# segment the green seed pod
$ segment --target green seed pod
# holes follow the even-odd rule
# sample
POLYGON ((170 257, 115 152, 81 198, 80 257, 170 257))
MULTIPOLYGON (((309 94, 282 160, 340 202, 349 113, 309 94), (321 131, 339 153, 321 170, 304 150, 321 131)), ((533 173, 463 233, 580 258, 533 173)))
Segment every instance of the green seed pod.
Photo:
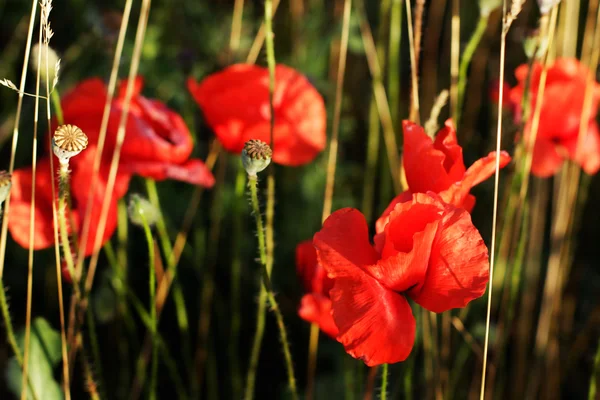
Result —
POLYGON ((76 126, 67 124, 58 127, 55 132, 52 141, 54 154, 57 156, 62 164, 67 164, 70 158, 78 154, 87 147, 88 139, 84 132, 76 126))
POLYGON ((0 171, 0 204, 2 204, 6 199, 10 191, 12 183, 11 178, 11 174, 5 171, 0 171))
POLYGON ((253 139, 246 142, 243 150, 242 151, 242 163, 249 177, 256 177, 258 173, 262 171, 270 164, 272 156, 272 151, 268 144, 259 140, 253 139))
POLYGON ((493 11, 498 8, 502 5, 502 0, 479 0, 479 4, 480 14, 483 17, 488 17, 491 13, 493 11))
POLYGON ((35 44, 31 49, 31 59, 30 64, 33 71, 37 73, 38 65, 40 66, 40 75, 42 80, 50 82, 52 84, 60 67, 60 60, 56 52, 50 47, 48 47, 48 69, 46 69, 46 45, 42 45, 40 54, 40 49, 39 44, 35 44), (41 61, 39 58, 41 54, 41 61))
POLYGON ((135 225, 143 227, 144 225, 144 219, 149 226, 153 226, 157 222, 160 217, 160 211, 147 199, 137 194, 131 194, 129 202, 128 211, 131 222, 135 225))

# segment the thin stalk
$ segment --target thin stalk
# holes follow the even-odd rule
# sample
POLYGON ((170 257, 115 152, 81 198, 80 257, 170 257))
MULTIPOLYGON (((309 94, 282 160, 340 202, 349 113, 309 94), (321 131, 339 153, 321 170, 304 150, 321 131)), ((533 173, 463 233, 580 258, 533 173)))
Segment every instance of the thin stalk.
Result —
MULTIPOLYGON (((338 63, 336 91, 335 97, 332 133, 329 149, 327 168, 327 172, 325 194, 322 215, 322 223, 331 215, 335 178, 339 138, 339 129, 341 114, 343 91, 344 80, 347 56, 351 10, 351 0, 344 0, 343 20, 339 59, 338 63)), ((319 326, 313 323, 311 325, 309 345, 309 354, 307 376, 307 385, 306 396, 308 400, 313 399, 314 379, 316 370, 318 346, 319 326)))
MULTIPOLYGON (((380 149, 380 120, 377 105, 377 101, 374 93, 376 89, 376 81, 374 78, 371 84, 373 93, 370 99, 368 121, 368 134, 363 187, 362 211, 365 216, 366 220, 370 221, 373 210, 373 204, 375 196, 375 189, 377 177, 376 171, 379 163, 380 149)), ((379 15, 379 25, 377 35, 377 42, 375 46, 376 55, 381 69, 385 68, 386 60, 384 45, 386 31, 384 21, 389 12, 390 6, 389 0, 381 1, 379 15)), ((386 171, 386 167, 382 166, 380 179, 382 191, 391 191, 390 186, 390 180, 391 174, 386 171)), ((392 93, 390 90, 390 118, 394 124, 394 110, 391 97, 392 93)), ((381 195, 380 197, 386 200, 391 196, 381 195)), ((389 28, 392 29, 391 23, 389 28)))
POLYGON ((383 75, 381 66, 378 57, 377 50, 371 29, 367 19, 363 0, 356 0, 356 11, 358 16, 362 40, 365 47, 365 52, 369 69, 373 82, 373 90, 383 131, 384 140, 386 147, 390 171, 392 176, 395 192, 400 194, 402 187, 400 177, 400 158, 398 152, 397 143, 389 105, 383 82, 383 75))
POLYGON ((450 80, 451 84, 450 89, 450 106, 451 114, 455 123, 458 119, 459 97, 459 91, 458 87, 459 79, 459 69, 460 47, 460 0, 452 0, 451 36, 451 53, 450 80))
MULTIPOLYGON (((94 160, 92 178, 87 197, 92 198, 95 188, 95 184, 100 168, 106 136, 112 103, 118 79, 118 71, 121 60, 123 49, 133 1, 127 0, 124 7, 114 56, 108 85, 107 92, 98 139, 98 145, 94 160)), ((76 269, 81 273, 83 268, 84 254, 88 243, 93 202, 89 202, 86 209, 81 232, 81 240, 77 260, 78 261, 76 269)))
POLYGON ((235 195, 232 219, 233 221, 233 234, 232 245, 233 259, 231 267, 231 313, 229 353, 229 360, 232 390, 232 397, 237 399, 241 398, 242 384, 241 369, 239 355, 239 344, 241 321, 241 274, 242 270, 241 247, 243 235, 242 207, 244 200, 244 191, 246 176, 244 168, 239 163, 235 184, 235 195))
POLYGON ((403 9, 401 0, 392 0, 390 18, 389 44, 388 51, 388 73, 387 90, 389 97, 390 109, 393 125, 398 127, 400 106, 400 95, 401 89, 400 74, 401 70, 400 53, 402 26, 402 19, 403 9))
MULTIPOLYGON (((252 400, 254 395, 254 389, 262 339, 264 333, 266 318, 266 302, 267 298, 266 291, 261 288, 258 300, 258 304, 256 320, 255 332, 252 345, 251 352, 246 380, 244 399, 247 400, 252 400)), ((258 233, 259 237, 263 234, 258 233)))
POLYGON ((198 334, 197 346, 194 358, 195 362, 191 372, 192 392, 194 398, 198 397, 202 391, 202 387, 205 375, 205 369, 210 349, 209 335, 210 331, 215 289, 215 271, 218 259, 218 253, 222 216, 222 206, 223 200, 222 189, 224 185, 226 174, 226 158, 221 158, 217 167, 215 188, 213 192, 211 208, 210 209, 210 225, 207 251, 199 301, 200 307, 200 317, 198 321, 198 334))
POLYGON ((317 361, 318 343, 320 330, 319 325, 315 323, 311 323, 310 328, 309 342, 308 349, 307 382, 305 394, 307 400, 313 400, 314 388, 315 376, 317 361))
MULTIPOLYGON (((63 391, 65 396, 65 400, 71 400, 68 354, 65 325, 64 302, 61 271, 60 244, 59 243, 58 229, 57 206, 55 201, 53 200, 52 205, 53 225, 55 261, 59 310, 61 345, 62 366, 63 378, 63 391)), ((54 104, 58 123, 60 125, 64 124, 64 120, 58 92, 54 87, 51 99, 54 104)), ((49 66, 49 47, 47 42, 45 45, 46 55, 45 59, 46 79, 46 98, 50 97, 49 66)), ((46 105, 48 136, 48 142, 51 149, 52 147, 51 116, 51 102, 47 98, 46 105)), ((50 156, 51 184, 51 189, 52 199, 57 199, 56 194, 54 170, 54 158, 50 156)))
POLYGON ((149 283, 150 325, 150 329, 152 333, 152 355, 150 381, 149 392, 149 398, 152 400, 156 399, 156 389, 157 381, 158 361, 157 316, 155 304, 156 290, 155 254, 154 243, 152 232, 144 213, 140 211, 140 215, 146 240, 148 247, 149 283))
POLYGON ((382 379, 380 397, 381 400, 386 400, 387 398, 387 393, 388 387, 387 389, 388 383, 388 364, 386 363, 381 366, 382 374, 382 379))
MULTIPOLYGON (((14 169, 15 156, 18 142, 20 121, 21 114, 26 80, 28 69, 31 46, 33 35, 33 30, 35 23, 35 19, 37 8, 38 0, 32 0, 32 5, 24 56, 19 89, 19 94, 17 104, 11 149, 11 155, 9 165, 9 173, 12 174, 14 169)), ((2 221, 2 230, 0 236, 0 280, 3 276, 3 274, 6 252, 6 245, 8 229, 8 221, 10 217, 10 202, 11 198, 10 191, 5 201, 4 213, 4 217, 2 221)), ((41 53, 41 45, 40 50, 41 53)))
MULTIPOLYGON (((32 302, 33 280, 33 271, 34 253, 33 249, 35 226, 35 189, 37 169, 37 137, 39 117, 39 97, 35 98, 34 122, 32 146, 32 171, 31 194, 31 202, 29 220, 30 225, 29 234, 28 265, 27 286, 26 315, 26 319, 24 343, 24 355, 23 359, 21 400, 26 400, 27 396, 27 386, 30 343, 32 302)), ((38 55, 37 75, 36 86, 36 97, 40 94, 42 36, 44 29, 40 29, 44 24, 44 12, 42 12, 40 18, 40 25, 38 55)), ((9 196, 7 200, 6 208, 8 213, 9 196)))
POLYGON ((596 393, 597 391, 597 382, 599 378, 600 374, 600 344, 599 342, 597 349, 594 360, 594 368, 590 380, 588 395, 588 400, 593 400, 597 399, 596 393))
POLYGON ((288 385, 293 399, 297 400, 298 396, 296 386, 293 364, 287 336, 286 330, 281 312, 275 298, 271 281, 267 267, 267 262, 266 241, 262 232, 264 232, 262 219, 260 211, 257 190, 257 180, 256 176, 248 176, 248 184, 251 195, 252 210, 255 218, 259 246, 260 262, 262 269, 262 276, 264 288, 269 302, 276 319, 285 360, 285 364, 288 377, 288 385))
POLYGON ((89 268, 85 283, 85 294, 89 293, 93 282, 98 262, 99 252, 104 234, 113 189, 114 189, 119 162, 126 131, 126 125, 134 90, 135 80, 139 67, 139 63, 151 5, 151 0, 143 0, 137 29, 135 41, 124 99, 123 100, 123 108, 116 137, 115 147, 110 165, 110 169, 100 215, 99 223, 95 239, 94 248, 94 252, 90 261, 89 268))
MULTIPOLYGON (((189 333, 189 322, 182 287, 176 279, 173 283, 173 298, 175 305, 177 321, 182 340, 182 352, 187 363, 191 367, 191 347, 189 333)), ((160 212, 160 215, 156 222, 157 231, 163 254, 166 260, 171 259, 173 251, 169 237, 164 216, 160 212)), ((155 181, 151 179, 146 179, 145 182, 149 200, 157 210, 162 210, 155 181)), ((173 268, 171 265, 167 265, 167 271, 173 268)))
MULTIPOLYGON (((3 281, 0 278, 0 308, 4 322, 8 342, 13 352, 18 365, 22 368, 23 364, 23 356, 17 343, 9 310, 8 302, 6 296, 6 289, 3 281)), ((28 377, 27 382, 30 392, 34 399, 37 400, 37 395, 35 391, 30 377, 28 377)))
MULTIPOLYGON (((93 308, 90 308, 87 314, 88 333, 89 337, 90 345, 92 352, 92 356, 94 363, 94 369, 95 373, 91 373, 90 376, 94 383, 95 391, 98 392, 98 386, 102 390, 103 387, 102 382, 103 382, 102 375, 103 377, 102 368, 99 344, 97 335, 96 330, 95 317, 93 312, 93 308), (93 379, 95 374, 96 379, 93 379)), ((87 360, 87 357, 83 357, 83 358, 87 360)))
POLYGON ((230 56, 232 59, 239 48, 241 36, 242 24, 243 18, 244 0, 235 0, 233 12, 230 39, 229 44, 230 56))
POLYGON ((87 355, 84 355, 81 359, 82 364, 83 368, 83 372, 85 383, 85 389, 89 395, 91 400, 100 400, 100 397, 97 388, 96 382, 94 381, 92 368, 88 360, 87 355))
POLYGON ((462 55, 459 68, 457 90, 457 102, 455 120, 455 124, 458 128, 462 114, 464 102, 464 98, 467 82, 467 74, 473 56, 486 31, 489 19, 489 15, 485 15, 481 14, 479 19, 476 28, 468 42, 462 55))
MULTIPOLYGON (((59 93, 57 88, 54 88, 51 93, 47 93, 47 97, 49 97, 54 107, 55 112, 56 116, 57 122, 59 126, 64 124, 64 117, 61 104, 60 97, 59 93)), ((48 109, 49 107, 50 101, 48 101, 48 109)), ((48 70, 45 75, 48 76, 48 70)), ((49 85, 49 82, 46 82, 47 86, 49 85)), ((47 92, 49 92, 49 88, 47 88, 47 92)), ((49 115, 47 119, 50 119, 49 115)), ((47 114, 50 115, 50 113, 47 114)))
POLYGON ((407 23, 409 42, 409 49, 411 69, 411 94, 412 92, 409 119, 417 123, 418 124, 420 120, 420 106, 418 84, 418 66, 416 53, 415 40, 413 31, 412 14, 410 0, 405 1, 407 17, 407 23))
POLYGON ((69 164, 68 160, 64 163, 61 159, 59 170, 59 190, 58 213, 59 231, 60 239, 63 251, 63 256, 66 262, 68 271, 73 280, 73 287, 78 296, 79 294, 79 279, 76 273, 74 265, 73 255, 70 242, 66 211, 70 189, 70 177, 69 164))
POLYGON ((333 119, 332 132, 329 149, 327 168, 326 186, 322 216, 322 223, 331 213, 334 188, 336 167, 339 138, 339 129, 341 114, 344 80, 346 65, 349 36, 349 31, 351 11, 351 0, 344 0, 343 20, 339 60, 337 74, 337 78, 333 119))
MULTIPOLYGON (((495 168, 495 184, 493 210, 492 232, 492 236, 490 248, 490 282, 488 286, 488 297, 486 319, 486 326, 484 344, 483 362, 480 395, 480 400, 484 400, 486 378, 489 337, 491 314, 493 283, 495 259, 496 236, 497 214, 498 209, 499 175, 499 163, 500 157, 496 157, 495 168)), ((501 40, 500 61, 499 92, 496 147, 497 154, 500 153, 502 129, 502 108, 504 92, 503 90, 504 80, 505 61, 506 51, 506 31, 505 27, 506 23, 504 21, 501 40)), ((506 9, 506 0, 504 0, 505 7, 506 9)))

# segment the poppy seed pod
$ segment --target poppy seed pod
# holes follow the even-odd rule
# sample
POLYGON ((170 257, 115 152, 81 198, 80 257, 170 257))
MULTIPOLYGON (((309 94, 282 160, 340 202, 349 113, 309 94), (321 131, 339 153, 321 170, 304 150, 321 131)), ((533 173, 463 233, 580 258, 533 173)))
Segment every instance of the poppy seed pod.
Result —
POLYGON ((537 1, 540 11, 541 14, 544 15, 548 14, 552 8, 560 2, 560 0, 537 0, 537 1))
POLYGON ((242 151, 242 163, 249 176, 256 177, 258 173, 262 171, 270 164, 272 156, 272 151, 268 144, 259 140, 253 139, 246 142, 243 150, 242 151))
POLYGON ((5 171, 0 171, 0 204, 2 204, 7 197, 10 191, 12 183, 11 176, 11 174, 5 171))
POLYGON ((131 222, 136 225, 143 227, 145 223, 152 227, 158 220, 160 216, 160 212, 148 199, 136 194, 131 194, 128 207, 128 211, 131 222))
POLYGON ((37 72, 39 65, 40 69, 40 75, 43 80, 51 82, 54 80, 60 65, 60 60, 56 52, 52 48, 45 45, 42 45, 40 54, 40 44, 35 44, 31 50, 31 60, 30 64, 33 71, 37 72), (48 61, 48 68, 46 68, 46 58, 48 61), (45 57, 47 52, 47 58, 45 57))
POLYGON ((78 154, 87 147, 88 139, 84 132, 76 126, 67 124, 58 127, 55 132, 52 143, 53 143, 53 152, 59 159, 62 164, 67 164, 70 158, 78 154))

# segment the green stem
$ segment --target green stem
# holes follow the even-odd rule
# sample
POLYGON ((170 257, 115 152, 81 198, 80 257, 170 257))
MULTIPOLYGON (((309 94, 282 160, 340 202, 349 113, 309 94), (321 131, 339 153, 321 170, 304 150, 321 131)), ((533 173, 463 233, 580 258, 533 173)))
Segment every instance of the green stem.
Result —
POLYGON ((382 367, 382 379, 380 397, 381 400, 386 400, 387 398, 388 375, 388 364, 383 364, 382 367))
POLYGON ((468 42, 461 59, 459 68, 458 89, 458 104, 456 108, 456 115, 454 115, 455 124, 458 128, 461 116, 464 100, 464 96, 467 83, 467 72, 473 56, 486 31, 489 17, 488 15, 481 15, 475 30, 468 42))
POLYGON ((592 375, 590 379, 590 383, 588 395, 588 400, 595 400, 596 398, 597 386, 597 382, 600 371, 600 343, 599 343, 595 357, 594 362, 594 367, 592 375))
POLYGON ((94 370, 95 374, 94 373, 90 374, 93 379, 95 375, 96 392, 101 391, 104 387, 102 383, 103 379, 102 367, 100 354, 98 338, 96 332, 96 328, 94 316, 93 307, 89 307, 87 311, 88 334, 90 342, 91 349, 95 367, 94 370))
MULTIPOLYGON (((2 279, 0 279, 0 307, 6 330, 7 340, 13 352, 18 365, 22 368, 23 362, 23 356, 21 350, 18 345, 16 339, 9 310, 5 287, 2 279)), ((37 395, 32 384, 30 376, 28 376, 27 379, 30 392, 34 399, 37 400, 37 395)))
MULTIPOLYGON (((166 274, 173 276, 172 286, 173 294, 173 298, 175 305, 178 326, 182 336, 182 348, 185 360, 189 367, 191 367, 191 346, 189 334, 189 321, 185 304, 185 300, 180 282, 175 278, 177 265, 173 256, 173 249, 168 234, 164 217, 162 212, 156 223, 157 232, 163 253, 167 263, 167 269, 166 274)), ((150 179, 146 179, 146 187, 149 199, 157 209, 162 211, 155 181, 150 179)))
POLYGON ((55 87, 51 94, 51 99, 55 109, 55 114, 57 119, 58 125, 63 125, 64 123, 64 119, 63 112, 61 104, 60 97, 58 90, 55 87))
POLYGON ((244 399, 249 400, 253 399, 256 376, 263 334, 264 334, 266 315, 266 292, 262 286, 261 287, 258 300, 258 304, 256 320, 255 335, 254 335, 246 381, 244 399))
POLYGON ((149 398, 152 400, 156 399, 156 386, 158 366, 158 352, 157 329, 157 317, 155 301, 156 295, 156 286, 154 241, 150 227, 143 212, 140 212, 140 216, 143 223, 143 227, 148 247, 149 267, 149 295, 150 299, 149 303, 150 311, 150 329, 152 333, 152 355, 150 381, 149 398))
POLYGON ((257 177, 248 176, 253 213, 255 218, 258 237, 260 258, 262 270, 263 285, 272 310, 276 318, 283 350, 288 378, 288 384, 292 394, 293 399, 298 399, 297 391, 292 359, 287 336, 286 330, 281 312, 275 298, 269 272, 267 269, 267 256, 266 252, 265 239, 263 235, 263 224, 259 206, 257 190, 257 177))
POLYGON ((243 239, 242 208, 242 204, 244 200, 244 189, 246 177, 244 168, 240 165, 238 169, 235 186, 235 197, 233 211, 233 239, 232 243, 233 249, 233 259, 231 269, 231 313, 229 354, 232 391, 232 397, 237 399, 240 398, 242 387, 242 381, 240 369, 239 352, 239 342, 241 322, 241 271, 242 267, 241 252, 241 244, 243 239))
MULTIPOLYGON (((392 0, 390 20, 389 42, 388 55, 389 53, 388 85, 388 90, 391 118, 392 116, 393 126, 398 127, 398 118, 400 106, 400 74, 401 70, 400 57, 400 52, 402 25, 402 19, 403 9, 401 0, 392 0)), ((400 147, 402 142, 398 143, 400 147)))
POLYGON ((75 284, 74 286, 78 288, 78 280, 75 274, 73 256, 69 240, 69 233, 66 215, 67 201, 70 191, 70 184, 69 177, 70 179, 69 163, 60 162, 59 175, 59 206, 58 208, 59 230, 61 242, 63 249, 63 256, 67 264, 68 270, 75 284))

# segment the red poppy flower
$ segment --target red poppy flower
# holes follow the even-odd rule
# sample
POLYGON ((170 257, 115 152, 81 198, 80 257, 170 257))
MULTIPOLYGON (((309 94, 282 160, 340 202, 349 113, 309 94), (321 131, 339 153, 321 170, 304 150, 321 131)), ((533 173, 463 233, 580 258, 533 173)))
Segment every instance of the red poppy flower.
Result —
POLYGON ((406 295, 428 310, 439 313, 453 308, 462 307, 484 293, 489 277, 488 251, 479 233, 472 223, 469 212, 446 203, 434 193, 424 194, 416 193, 410 202, 398 203, 389 216, 389 222, 375 238, 375 246, 370 244, 367 224, 363 216, 358 210, 347 208, 335 212, 325 222, 322 229, 314 237, 318 260, 335 284, 330 291, 334 319, 339 331, 337 339, 353 357, 362 359, 369 366, 404 361, 413 348, 416 324, 406 295))
MULTIPOLYGON (((101 179, 96 180, 97 184, 91 198, 88 197, 91 178, 92 162, 95 152, 93 147, 85 150, 79 157, 83 157, 87 161, 73 165, 71 175, 71 207, 67 222, 73 231, 79 234, 88 202, 92 201, 91 227, 98 226, 106 183, 101 179)), ((54 236, 52 200, 52 177, 49 157, 44 157, 38 161, 36 175, 36 196, 34 216, 35 220, 33 248, 37 250, 52 247, 54 243, 54 236)), ((29 248, 30 212, 32 188, 32 171, 31 167, 14 170, 12 183, 10 215, 8 221, 8 227, 14 240, 22 247, 29 248)), ((117 197, 119 193, 125 193, 129 180, 129 175, 119 174, 115 185, 106 222, 106 227, 102 241, 102 245, 109 239, 116 228, 117 220, 117 197)), ((92 228, 85 253, 87 256, 93 252, 97 232, 92 228)), ((55 168, 58 168, 58 163, 54 162, 55 168)))
MULTIPOLYGON (((408 185, 408 191, 397 196, 390 204, 377 222, 377 232, 382 231, 388 216, 398 203, 411 200, 411 193, 425 193, 431 191, 437 193, 444 201, 465 209, 470 212, 475 205, 475 197, 469 194, 471 189, 494 174, 496 158, 496 153, 492 152, 466 169, 464 164, 461 146, 457 142, 456 132, 451 120, 447 120, 444 127, 433 140, 427 135, 422 127, 410 121, 403 121, 404 141, 403 163, 408 185)), ((500 169, 510 163, 511 157, 503 150, 500 154, 500 169)))
MULTIPOLYGON (((240 153, 246 141, 254 138, 270 143, 269 75, 266 68, 248 64, 236 64, 206 78, 200 84, 190 77, 188 87, 194 98, 202 110, 208 123, 225 149, 234 153, 240 153)), ((311 162, 326 146, 326 112, 323 99, 305 77, 289 67, 278 65, 276 69, 276 86, 274 96, 275 124, 273 161, 282 165, 297 166, 311 162)))
MULTIPOLYGON (((193 140, 182 118, 159 101, 143 97, 140 93, 143 86, 142 78, 137 78, 135 84, 135 89, 129 112, 119 166, 119 172, 140 175, 157 180, 174 179, 210 188, 214 183, 214 177, 202 161, 195 159, 189 160, 193 147, 193 140)), ((98 143, 103 112, 108 89, 100 79, 93 78, 84 81, 63 98, 62 104, 65 122, 79 126, 88 136, 90 146, 98 143)), ((111 109, 103 154, 112 154, 116 141, 126 89, 126 81, 121 83, 116 97, 111 109)), ((76 156, 72 162, 80 162, 76 156)), ((110 156, 105 159, 110 162, 110 156)))
MULTIPOLYGON (((560 168, 565 159, 571 159, 580 165, 587 174, 595 174, 600 168, 600 138, 595 120, 600 99, 600 85, 595 82, 592 91, 592 100, 590 117, 589 121, 581 121, 585 95, 590 70, 576 59, 557 59, 547 70, 547 76, 536 141, 534 147, 531 171, 535 176, 546 177, 554 175, 560 168), (577 140, 579 133, 580 123, 585 123, 588 127, 579 152, 577 152, 577 140)), ((510 99, 520 113, 525 84, 529 70, 527 65, 522 65, 514 71, 519 84, 510 91, 510 99)), ((532 117, 536 102, 542 68, 541 64, 535 64, 531 76, 530 90, 532 117)), ((530 121, 525 126, 525 138, 529 137, 530 121)))
MULTIPOLYGON (((137 78, 126 127, 127 131, 123 145, 115 185, 111 194, 110 203, 102 245, 111 237, 116 227, 116 202, 126 194, 132 173, 158 180, 173 179, 208 187, 214 185, 214 177, 202 161, 190 158, 193 145, 190 133, 180 116, 158 101, 145 98, 139 94, 142 87, 142 80, 137 78)), ((89 142, 88 148, 79 155, 70 159, 72 204, 71 213, 74 232, 79 232, 89 203, 92 202, 91 228, 85 251, 86 256, 94 251, 96 232, 93 228, 98 226, 121 114, 126 85, 122 83, 111 109, 99 174, 93 180, 93 167, 107 92, 105 85, 98 79, 90 79, 81 83, 62 99, 62 105, 65 123, 76 125, 87 134, 89 142), (94 181, 94 190, 90 198, 90 185, 94 181)), ((54 245, 50 163, 48 157, 38 160, 39 168, 36 180, 36 196, 34 249, 42 249, 54 245)), ((23 247, 29 247, 29 209, 31 202, 31 168, 24 168, 16 171, 13 177, 12 199, 9 220, 9 228, 14 239, 23 247)))
POLYGON ((297 245, 296 250, 296 265, 298 274, 302 280, 306 293, 301 300, 301 304, 298 312, 300 317, 308 322, 318 324, 321 330, 334 339, 338 335, 338 330, 331 314, 331 301, 329 297, 329 291, 333 286, 333 281, 327 277, 325 270, 318 264, 316 252, 312 240, 307 240, 297 245))

